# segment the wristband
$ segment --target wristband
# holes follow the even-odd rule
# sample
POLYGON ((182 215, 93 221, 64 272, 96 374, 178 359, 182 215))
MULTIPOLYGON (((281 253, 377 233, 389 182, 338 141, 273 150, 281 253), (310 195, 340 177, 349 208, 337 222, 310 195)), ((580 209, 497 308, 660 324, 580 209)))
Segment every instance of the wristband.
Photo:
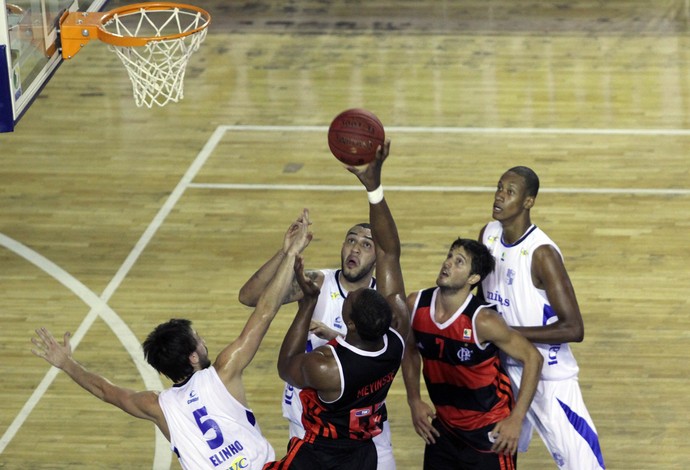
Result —
POLYGON ((370 203, 371 204, 377 204, 381 202, 383 200, 384 196, 383 189, 382 185, 379 185, 375 190, 367 192, 367 196, 370 203))

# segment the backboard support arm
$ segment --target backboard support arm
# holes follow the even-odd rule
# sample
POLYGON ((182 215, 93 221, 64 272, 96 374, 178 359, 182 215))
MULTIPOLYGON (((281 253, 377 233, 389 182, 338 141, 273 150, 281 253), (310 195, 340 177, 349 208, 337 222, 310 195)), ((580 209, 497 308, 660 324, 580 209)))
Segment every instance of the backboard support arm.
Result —
POLYGON ((72 58, 92 39, 98 39, 100 24, 101 26, 104 13, 100 12, 73 12, 65 11, 60 19, 59 38, 62 57, 67 60, 72 58))

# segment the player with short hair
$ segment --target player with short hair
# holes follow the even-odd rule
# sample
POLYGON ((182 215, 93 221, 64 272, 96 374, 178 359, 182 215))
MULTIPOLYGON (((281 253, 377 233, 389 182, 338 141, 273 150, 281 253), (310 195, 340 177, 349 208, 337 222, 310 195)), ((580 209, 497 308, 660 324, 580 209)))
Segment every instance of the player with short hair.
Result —
MULTIPOLYGON (((345 337, 347 330, 342 315, 343 303, 350 293, 361 288, 376 289, 376 280, 374 276, 376 261, 376 252, 370 224, 363 222, 355 225, 348 230, 342 245, 340 269, 305 270, 305 274, 320 288, 320 294, 313 312, 309 331, 306 341, 305 352, 309 352, 340 336, 345 337)), ((239 302, 252 307, 274 271, 282 255, 282 247, 275 255, 260 267, 242 287, 239 294, 239 302)), ((301 389, 285 383, 282 399, 282 411, 289 424, 289 437, 304 438, 305 430, 302 421, 302 402, 299 397, 301 389)), ((388 420, 384 420, 382 432, 374 437, 378 459, 378 470, 395 470, 396 466, 392 447, 390 426, 388 420)), ((290 303, 303 298, 303 292, 295 278, 283 302, 290 303)))
MULTIPOLYGON (((578 365, 568 343, 582 341, 584 337, 584 325, 573 286, 566 270, 560 249, 544 232, 531 222, 530 211, 535 203, 539 188, 539 178, 531 168, 518 166, 507 170, 499 180, 494 198, 492 215, 495 220, 487 224, 481 231, 479 240, 487 246, 496 260, 496 269, 483 280, 481 288, 486 299, 497 304, 497 308, 508 324, 519 331, 535 345, 544 358, 539 385, 527 416, 519 451, 526 451, 532 435, 532 427, 536 429, 560 469, 581 470, 606 468, 595 426, 585 405, 578 382, 578 365)), ((507 357, 506 369, 516 390, 521 387, 523 367, 507 357)))
POLYGON ((378 289, 362 288, 349 292, 343 304, 342 317, 347 330, 345 338, 340 336, 310 352, 304 351, 313 311, 318 302, 320 287, 304 273, 301 265, 296 277, 304 294, 296 316, 284 339, 279 356, 278 367, 280 376, 294 387, 302 389, 300 396, 303 405, 302 422, 306 431, 303 438, 293 437, 290 441, 287 455, 280 461, 267 465, 267 470, 290 469, 350 469, 375 470, 378 464, 377 448, 371 439, 381 433, 387 416, 385 398, 399 368, 409 327, 409 315, 405 303, 404 283, 400 266, 400 242, 396 226, 385 199, 381 185, 381 167, 388 154, 390 141, 377 150, 376 160, 365 167, 350 167, 368 191, 371 231, 376 251, 378 289))
POLYGON ((239 336, 223 349, 212 364, 204 341, 193 328, 189 320, 173 319, 156 327, 143 343, 145 358, 154 368, 175 382, 172 387, 163 391, 136 391, 117 386, 98 374, 89 371, 73 359, 70 343, 70 333, 65 333, 62 343, 58 342, 46 328, 37 329, 32 352, 66 373, 79 385, 98 398, 119 408, 135 417, 153 421, 170 442, 182 468, 190 470, 225 468, 262 469, 265 463, 275 459, 275 453, 269 442, 263 437, 254 415, 248 404, 241 375, 253 358, 272 321, 280 307, 292 279, 295 260, 312 238, 308 213, 306 208, 296 221, 291 224, 285 235, 285 254, 239 336))
POLYGON ((516 468, 516 451, 522 423, 537 386, 542 359, 534 346, 521 335, 509 327, 493 308, 472 294, 475 287, 493 270, 494 260, 486 247, 475 240, 458 238, 451 245, 436 281, 436 286, 410 294, 407 301, 411 313, 411 334, 408 339, 402 367, 414 428, 426 443, 423 468, 429 470, 511 470, 516 468), (515 402, 508 377, 503 369, 499 356, 502 351, 524 364, 523 386, 515 402), (420 367, 421 363, 427 389, 435 410, 422 400, 420 390, 420 367))

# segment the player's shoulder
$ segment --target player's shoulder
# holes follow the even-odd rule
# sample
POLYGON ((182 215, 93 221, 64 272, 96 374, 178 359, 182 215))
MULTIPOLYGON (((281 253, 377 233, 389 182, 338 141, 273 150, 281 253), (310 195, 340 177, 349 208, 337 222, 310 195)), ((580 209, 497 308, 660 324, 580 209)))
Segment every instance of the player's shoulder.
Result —
POLYGON ((492 332, 499 328, 502 329, 506 327, 505 321, 499 312, 494 309, 491 305, 482 305, 476 312, 474 320, 475 326, 481 333, 481 336, 485 338, 492 337, 491 331, 492 332))
POLYGON ((409 293, 406 298, 406 303, 409 309, 412 309, 419 295, 422 291, 423 290, 417 290, 409 293))
POLYGON ((539 240, 539 243, 535 244, 533 250, 533 262, 541 260, 544 261, 553 260, 557 260, 562 261, 562 254, 557 244, 547 236, 545 234, 544 237, 539 240))
POLYGON ((423 292, 420 290, 414 290, 416 291, 411 291, 411 292, 407 294, 407 300, 414 300, 418 296, 420 292, 423 292))

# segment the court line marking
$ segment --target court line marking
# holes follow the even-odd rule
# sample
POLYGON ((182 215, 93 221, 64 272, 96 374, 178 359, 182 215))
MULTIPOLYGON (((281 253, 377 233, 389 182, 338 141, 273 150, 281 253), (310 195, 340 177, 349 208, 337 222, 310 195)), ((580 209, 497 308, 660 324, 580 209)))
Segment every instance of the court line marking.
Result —
MULTIPOLYGON (((607 135, 690 136, 690 129, 586 129, 564 128, 496 128, 462 127, 425 127, 391 126, 385 128, 390 132, 413 133, 480 134, 544 134, 607 135)), ((189 187, 197 189, 248 190, 321 191, 360 191, 362 187, 345 185, 307 185, 224 183, 190 183, 189 187)), ((690 189, 676 188, 667 189, 661 188, 556 188, 541 188, 540 193, 573 194, 613 194, 659 196, 690 196, 690 189)), ((327 132, 329 126, 261 125, 221 125, 216 128, 216 132, 235 132, 239 131, 260 132, 327 132)), ((404 192, 482 192, 491 193, 495 191, 495 187, 464 186, 386 186, 386 190, 404 192)))
MULTIPOLYGON (((191 183, 188 187, 199 189, 244 190, 270 190, 293 191, 361 191, 361 186, 331 185, 304 185, 266 184, 202 183, 191 183)), ((630 195, 675 196, 690 196, 690 189, 651 189, 629 188, 541 188, 539 193, 583 194, 621 194, 630 195)), ((411 192, 455 192, 469 193, 473 192, 490 193, 495 192, 495 188, 486 187, 464 186, 402 186, 386 185, 386 191, 411 192)))
MULTIPOLYGON (((217 128, 206 143, 140 238, 99 298, 85 286, 61 268, 35 252, 0 233, 0 243, 45 271, 71 290, 92 308, 74 335, 73 344, 75 348, 98 316, 103 318, 123 344, 132 333, 122 319, 106 304, 120 285, 134 264, 177 203, 190 183, 203 166, 224 134, 222 129, 217 128)), ((0 450, 1 454, 57 375, 58 369, 51 367, 40 384, 23 407, 18 416, 2 438, 0 450)), ((172 454, 169 443, 156 426, 156 436, 154 454, 153 469, 171 468, 172 454)), ((163 388, 157 373, 158 384, 147 383, 151 369, 143 369, 147 371, 142 376, 147 386, 151 385, 159 390, 163 388)), ((140 363, 140 357, 133 357, 134 361, 142 374, 142 367, 149 368, 148 364, 140 363)), ((140 344, 136 340, 137 350, 140 344)))
MULTIPOLYGON (((121 334, 127 337, 129 328, 106 303, 117 289, 131 268, 183 194, 186 188, 281 190, 340 190, 349 191, 362 190, 357 186, 236 184, 205 184, 191 182, 227 131, 242 131, 281 132, 290 131, 327 131, 327 126, 278 126, 226 125, 217 127, 194 161, 148 227, 104 291, 100 298, 63 270, 45 258, 20 244, 24 248, 17 251, 24 257, 34 255, 41 265, 57 272, 63 285, 81 286, 77 290, 92 302, 95 296, 97 300, 75 334, 73 344, 75 348, 98 316, 105 317, 112 313, 117 319, 110 319, 116 324, 114 332, 123 343, 129 340, 121 338, 121 334)), ((507 133, 613 135, 671 135, 690 136, 690 130, 656 129, 549 129, 523 128, 467 128, 445 127, 400 127, 390 126, 389 131, 428 133, 507 133)), ((38 402, 58 373, 58 369, 52 367, 19 413, 25 415, 16 426, 14 422, 0 440, 1 455, 25 419, 38 402)), ((157 429, 153 469, 169 468, 172 455, 168 447, 168 442, 157 429), (167 451, 158 452, 161 439, 167 451)), ((494 188, 472 187, 448 187, 390 186, 389 190, 416 191, 491 192, 494 188)), ((545 192, 610 192, 631 193, 629 189, 580 189, 553 188, 541 190, 545 192)), ((646 194, 688 194, 688 190, 642 190, 636 189, 631 191, 646 194)), ((8 247, 17 242, 0 234, 2 245, 8 247)), ((135 363, 139 369, 139 363, 135 358, 135 363)), ((146 383, 146 375, 141 375, 146 383)))
MULTIPOLYGON (((42 255, 17 241, 5 235, 0 232, 0 245, 11 251, 40 269, 64 286, 90 307, 90 311, 74 333, 70 342, 74 352, 83 338, 99 316, 109 326, 129 354, 136 366, 147 388, 161 390, 163 385, 158 374, 145 362, 138 339, 124 321, 106 302, 73 276, 53 262, 42 255)), ((59 373, 60 369, 50 366, 48 371, 3 435, 0 439, 0 454, 2 454, 59 373)), ((160 431, 156 428, 155 460, 164 466, 167 455, 167 467, 171 465, 172 457, 165 438, 160 431), (162 436, 164 446, 159 444, 162 436)), ((60 340, 61 335, 55 337, 60 340)))
MULTIPOLYGON (((386 131, 406 133, 461 134, 536 134, 559 135, 565 134, 576 135, 628 135, 639 136, 643 135, 652 136, 690 136, 690 129, 608 129, 556 128, 515 128, 473 127, 430 127, 422 126, 418 127, 406 126, 385 126, 386 131)), ((227 131, 288 132, 302 131, 307 132, 327 132, 329 126, 311 126, 277 125, 272 126, 256 125, 223 125, 218 127, 227 131)))

